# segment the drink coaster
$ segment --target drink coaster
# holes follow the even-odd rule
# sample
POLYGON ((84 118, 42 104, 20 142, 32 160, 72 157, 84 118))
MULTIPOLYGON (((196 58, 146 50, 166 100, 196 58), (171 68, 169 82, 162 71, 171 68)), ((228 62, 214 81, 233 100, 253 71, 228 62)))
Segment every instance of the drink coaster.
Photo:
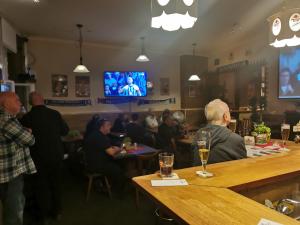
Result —
POLYGON ((179 177, 176 173, 172 173, 172 175, 168 177, 162 177, 163 180, 170 180, 175 179, 179 179, 179 177))
POLYGON ((202 177, 213 177, 214 176, 213 173, 200 171, 196 171, 196 174, 202 177))

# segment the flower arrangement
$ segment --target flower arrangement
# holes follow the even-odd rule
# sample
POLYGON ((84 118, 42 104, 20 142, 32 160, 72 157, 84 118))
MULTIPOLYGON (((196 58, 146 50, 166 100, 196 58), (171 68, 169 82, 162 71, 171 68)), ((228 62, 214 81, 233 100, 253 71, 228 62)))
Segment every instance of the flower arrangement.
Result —
POLYGON ((262 123, 254 125, 254 132, 253 130, 252 135, 256 137, 256 143, 259 144, 264 144, 269 142, 271 137, 271 129, 264 124, 264 122, 262 122, 262 123))

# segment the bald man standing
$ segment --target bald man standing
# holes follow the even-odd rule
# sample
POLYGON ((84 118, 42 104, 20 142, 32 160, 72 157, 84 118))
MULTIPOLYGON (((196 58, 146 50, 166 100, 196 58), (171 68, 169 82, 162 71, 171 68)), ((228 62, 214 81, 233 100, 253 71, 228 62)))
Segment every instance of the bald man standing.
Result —
POLYGON ((38 219, 40 224, 48 224, 50 216, 57 219, 61 216, 61 172, 63 161, 63 145, 61 140, 61 136, 65 136, 69 130, 68 126, 64 121, 58 111, 49 108, 44 105, 44 100, 42 95, 36 92, 32 92, 29 96, 29 101, 33 108, 22 118, 21 122, 25 127, 29 127, 35 137, 36 141, 35 145, 30 148, 32 157, 37 169, 37 174, 33 175, 32 179, 35 197, 38 208, 38 219))
POLYGON ((25 200, 23 194, 23 174, 31 174, 36 172, 35 166, 31 158, 28 147, 34 144, 35 140, 30 130, 23 127, 16 118, 16 116, 20 111, 21 104, 20 103, 19 98, 14 92, 4 92, 0 94, 0 172, 0 197, 3 207, 3 219, 4 225, 19 225, 23 224, 23 212, 25 200))

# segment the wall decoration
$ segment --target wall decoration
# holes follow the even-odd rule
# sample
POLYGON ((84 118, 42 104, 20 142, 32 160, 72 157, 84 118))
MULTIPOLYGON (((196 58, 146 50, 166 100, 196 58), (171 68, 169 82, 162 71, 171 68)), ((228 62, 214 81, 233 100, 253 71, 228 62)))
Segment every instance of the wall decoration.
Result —
POLYGON ((152 81, 147 81, 147 95, 153 95, 154 93, 154 85, 152 81))
POLYGON ((90 97, 90 77, 88 76, 75 76, 75 93, 76 97, 90 97))
POLYGON ((170 89, 169 78, 160 78, 160 95, 165 96, 163 95, 167 95, 171 94, 169 92, 170 89))
POLYGON ((191 98, 196 97, 197 97, 197 86, 193 85, 189 85, 189 97, 193 97, 191 98))
POLYGON ((84 106, 88 106, 92 105, 92 101, 90 99, 82 100, 57 100, 49 99, 45 99, 45 103, 46 105, 57 106, 62 106, 73 107, 78 106, 76 107, 84 106))
POLYGON ((68 80, 67 75, 52 74, 52 93, 53 97, 67 97, 68 95, 68 80))

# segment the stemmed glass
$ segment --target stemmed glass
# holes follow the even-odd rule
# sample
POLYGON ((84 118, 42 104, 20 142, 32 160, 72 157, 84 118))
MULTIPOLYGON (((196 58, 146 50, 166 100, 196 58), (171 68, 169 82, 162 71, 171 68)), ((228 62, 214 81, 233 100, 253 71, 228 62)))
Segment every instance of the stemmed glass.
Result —
POLYGON ((281 127, 281 133, 283 144, 283 150, 288 150, 285 148, 286 142, 289 138, 290 130, 290 124, 282 124, 281 127))
POLYGON ((213 176, 213 174, 209 172, 207 172, 206 167, 208 161, 210 149, 211 141, 211 132, 207 130, 203 130, 201 131, 200 131, 197 142, 199 154, 201 161, 203 169, 202 171, 197 171, 197 174, 203 177, 209 177, 213 176))

